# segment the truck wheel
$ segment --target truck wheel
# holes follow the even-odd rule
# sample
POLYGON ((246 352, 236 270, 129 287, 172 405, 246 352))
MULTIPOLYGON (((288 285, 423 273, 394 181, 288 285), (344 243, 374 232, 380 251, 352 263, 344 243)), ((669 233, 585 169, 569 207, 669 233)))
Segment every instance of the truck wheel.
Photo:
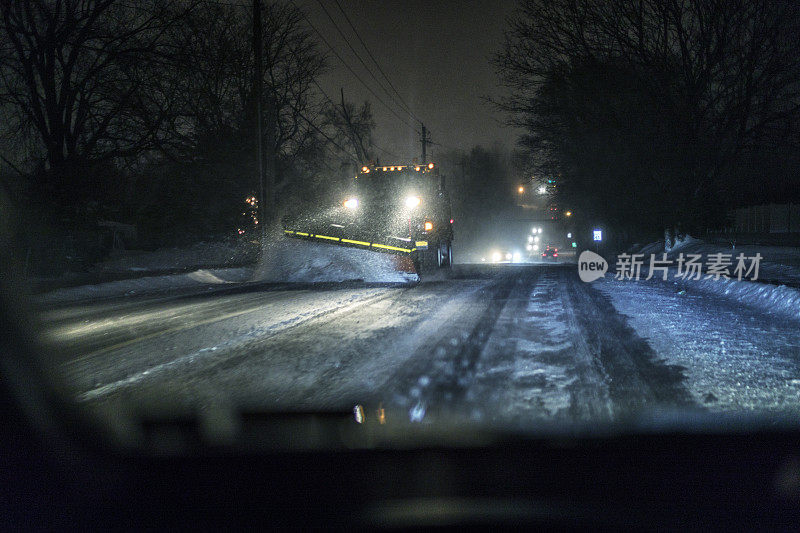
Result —
POLYGON ((443 268, 441 267, 449 268, 452 264, 452 250, 450 240, 438 243, 440 244, 437 247, 437 261, 438 267, 443 268))

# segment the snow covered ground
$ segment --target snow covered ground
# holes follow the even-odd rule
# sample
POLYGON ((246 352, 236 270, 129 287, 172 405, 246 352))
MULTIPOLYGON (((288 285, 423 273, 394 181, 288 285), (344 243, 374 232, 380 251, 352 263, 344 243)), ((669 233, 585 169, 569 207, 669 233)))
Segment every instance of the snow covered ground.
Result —
POLYGON ((212 289, 223 285, 246 282, 252 278, 252 268, 231 268, 229 269, 202 269, 187 273, 158 276, 145 276, 97 284, 92 284, 58 289, 36 296, 35 301, 42 303, 56 303, 105 299, 128 296, 166 292, 191 289, 212 289))
POLYGON ((255 248, 245 241, 239 242, 229 241, 227 242, 201 242, 185 247, 164 248, 153 251, 144 252, 140 251, 121 251, 115 252, 105 261, 95 266, 103 272, 160 272, 179 269, 223 268, 242 265, 255 260, 255 248))
MULTIPOLYGON (((676 285, 681 290, 718 296, 735 302, 744 307, 779 317, 800 320, 800 249, 789 247, 764 247, 756 245, 738 246, 734 247, 710 243, 687 236, 670 249, 667 253, 667 258, 674 261, 681 254, 700 254, 704 258, 717 253, 736 255, 742 253, 747 257, 754 257, 758 252, 762 257, 759 269, 759 275, 756 281, 720 278, 716 279, 703 275, 700 280, 676 278, 677 271, 675 267, 669 269, 668 282, 676 285)), ((645 266, 651 253, 659 260, 664 250, 663 242, 659 241, 645 246, 631 252, 645 255, 645 266)), ((614 265, 609 265, 610 274, 606 277, 613 277, 614 265)))
MULTIPOLYGON (((718 279, 678 280, 615 280, 612 267, 604 279, 583 284, 573 264, 479 265, 456 268, 453 277, 429 283, 406 283, 415 277, 399 271, 395 256, 287 239, 264 249, 264 262, 253 268, 207 270, 54 291, 41 298, 44 339, 79 399, 89 403, 162 401, 189 406, 224 403, 294 409, 350 409, 359 402, 368 413, 384 407, 388 415, 416 422, 454 420, 528 428, 550 423, 631 420, 648 413, 678 413, 677 419, 704 411, 715 413, 758 413, 800 415, 800 289, 769 283, 718 279), (104 299, 112 296, 174 290, 168 297, 104 299)), ((792 250, 743 250, 745 254, 759 251, 769 263, 791 269, 792 250)), ((721 247, 687 240, 669 253, 716 253, 721 247)))
MULTIPOLYGON (((800 414, 800 319, 797 315, 797 308, 787 314, 771 312, 769 305, 745 305, 725 294, 709 288, 722 282, 699 282, 671 283, 658 280, 642 281, 620 281, 608 277, 593 284, 609 298, 617 310, 627 317, 630 325, 638 335, 645 339, 666 364, 677 365, 685 369, 686 383, 697 403, 713 411, 787 411, 800 414)), ((729 288, 743 299, 749 290, 780 293, 794 290, 748 282, 731 282, 748 286, 729 288)))
MULTIPOLYGON (((310 283, 355 281, 393 283, 405 283, 418 281, 418 275, 400 271, 396 256, 362 250, 287 239, 283 239, 264 248, 259 261, 255 266, 211 269, 202 268, 185 273, 151 276, 144 275, 129 279, 57 289, 38 296, 37 301, 54 303, 138 295, 168 291, 196 289, 212 289, 236 283, 310 283)), ((109 271, 126 270, 146 272, 188 267, 206 262, 223 261, 232 251, 224 246, 207 248, 211 256, 203 255, 204 246, 194 246, 187 249, 168 249, 145 254, 127 255, 104 265, 109 271)))
POLYGON ((735 257, 742 252, 747 257, 754 257, 758 252, 762 257, 759 277, 770 282, 781 282, 800 285, 800 248, 788 247, 753 245, 722 244, 710 243, 690 236, 686 236, 680 240, 669 250, 665 250, 663 241, 653 242, 633 250, 632 253, 644 254, 647 258, 652 254, 657 254, 657 258, 661 259, 661 254, 666 251, 668 259, 674 260, 681 254, 701 254, 705 257, 710 254, 720 253, 731 254, 735 257))
MULTIPOLYGON (((800 249, 787 247, 769 247, 753 245, 731 246, 709 243, 687 236, 666 253, 673 261, 680 254, 701 254, 704 258, 715 253, 754 255, 758 252, 763 257, 758 281, 715 278, 704 275, 699 280, 675 278, 676 268, 670 268, 666 282, 657 275, 654 279, 644 280, 646 268, 640 280, 616 280, 610 264, 610 273, 594 285, 608 296, 617 310, 627 317, 632 328, 645 339, 665 362, 685 368, 690 391, 697 401, 713 411, 800 411, 800 288, 800 249)), ((664 253, 663 242, 655 242, 631 252, 647 255, 664 253)))
MULTIPOLYGON (((515 426, 527 431, 555 423, 594 423, 674 414, 678 421, 705 411, 716 413, 800 414, 800 319, 739 303, 736 299, 692 286, 660 281, 617 281, 609 277, 589 284, 579 281, 574 265, 486 265, 457 270, 453 278, 432 283, 366 285, 359 283, 251 285, 235 291, 214 291, 178 297, 111 300, 43 308, 43 341, 52 348, 53 359, 80 401, 99 406, 162 404, 204 409, 217 404, 273 409, 351 409, 359 403, 370 416, 385 407, 386 417, 424 423, 470 423, 515 426)), ((314 278, 314 262, 292 243, 279 253, 293 252, 306 260, 303 276, 314 278)))

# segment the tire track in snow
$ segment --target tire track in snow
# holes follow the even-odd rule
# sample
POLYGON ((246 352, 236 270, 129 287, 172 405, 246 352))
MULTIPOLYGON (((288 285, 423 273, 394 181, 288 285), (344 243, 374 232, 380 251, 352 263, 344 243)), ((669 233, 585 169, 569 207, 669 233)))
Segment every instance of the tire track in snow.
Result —
POLYGON ((646 340, 638 336, 628 323, 627 319, 616 310, 609 298, 587 283, 580 282, 576 273, 565 272, 564 285, 573 304, 574 316, 581 332, 580 336, 594 359, 599 372, 605 373, 609 397, 613 405, 613 416, 617 418, 631 416, 657 409, 689 408, 698 409, 685 384, 684 367, 667 364, 661 360, 646 340))
POLYGON ((478 360, 502 311, 508 303, 508 299, 518 276, 511 270, 485 289, 489 294, 481 299, 489 303, 479 311, 462 316, 459 323, 443 324, 436 341, 428 350, 419 350, 412 360, 391 377, 387 388, 393 392, 390 396, 392 407, 409 407, 408 416, 411 421, 421 421, 428 414, 439 420, 445 420, 463 411, 468 405, 467 394, 474 381, 478 360))
MULTIPOLYGON (((213 362, 214 366, 227 362, 241 355, 236 352, 225 358, 217 357, 222 353, 233 350, 243 345, 253 343, 260 343, 282 333, 313 321, 323 319, 331 315, 351 311, 360 306, 397 296, 396 289, 352 300, 336 307, 324 309, 309 315, 299 315, 292 319, 286 320, 270 328, 268 332, 254 340, 252 334, 248 333, 234 337, 214 346, 205 347, 134 373, 125 377, 81 393, 77 397, 79 401, 88 401, 97 399, 123 388, 135 385, 144 380, 151 379, 168 371, 176 370, 181 367, 195 365, 205 361, 212 356, 216 356, 213 362)), ((236 313, 229 317, 224 316, 216 320, 216 322, 237 316, 242 313, 236 313)))

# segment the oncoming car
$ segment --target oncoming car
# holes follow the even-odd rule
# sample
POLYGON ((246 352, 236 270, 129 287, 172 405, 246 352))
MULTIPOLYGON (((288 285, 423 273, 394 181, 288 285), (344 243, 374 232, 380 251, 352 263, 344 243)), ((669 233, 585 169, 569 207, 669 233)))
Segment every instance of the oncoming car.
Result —
POLYGON ((481 258, 481 262, 489 262, 495 264, 503 264, 518 263, 522 262, 522 257, 519 252, 506 249, 495 249, 490 251, 488 255, 481 258))

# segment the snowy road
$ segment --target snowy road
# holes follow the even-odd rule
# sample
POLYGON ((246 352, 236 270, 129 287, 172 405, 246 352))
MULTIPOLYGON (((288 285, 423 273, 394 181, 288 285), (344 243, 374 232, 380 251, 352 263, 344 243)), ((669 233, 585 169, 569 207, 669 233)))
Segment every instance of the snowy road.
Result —
POLYGON ((81 402, 98 403, 124 401, 127 405, 207 407, 220 403, 248 407, 308 410, 349 409, 360 403, 370 414, 379 406, 417 421, 448 417, 527 425, 532 421, 622 419, 650 409, 757 410, 800 412, 800 328, 793 320, 773 318, 711 294, 687 294, 664 282, 580 282, 574 265, 460 266, 451 279, 414 285, 346 283, 242 286, 200 294, 129 298, 45 308, 43 341, 51 345, 57 367, 81 402))

